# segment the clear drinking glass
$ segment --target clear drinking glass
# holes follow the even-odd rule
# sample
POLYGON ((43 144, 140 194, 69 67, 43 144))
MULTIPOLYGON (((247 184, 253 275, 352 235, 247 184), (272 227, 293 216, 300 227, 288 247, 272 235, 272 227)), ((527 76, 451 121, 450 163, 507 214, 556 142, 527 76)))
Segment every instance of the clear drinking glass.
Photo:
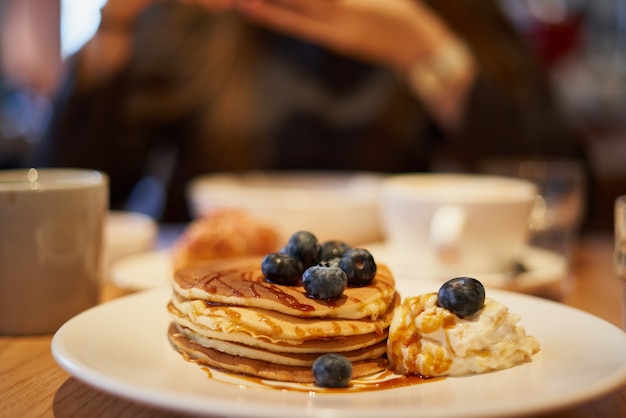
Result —
POLYGON ((622 195, 615 200, 614 213, 615 246, 614 253, 614 266, 617 277, 622 281, 622 290, 623 294, 622 305, 622 326, 626 331, 626 195, 622 195))
POLYGON ((538 186, 539 192, 529 222, 531 246, 547 249, 561 255, 569 262, 573 247, 578 238, 580 226, 585 215, 585 204, 587 193, 585 170, 582 162, 574 159, 542 157, 530 158, 490 158, 482 163, 482 172, 489 174, 512 176, 526 179, 532 181, 538 186))

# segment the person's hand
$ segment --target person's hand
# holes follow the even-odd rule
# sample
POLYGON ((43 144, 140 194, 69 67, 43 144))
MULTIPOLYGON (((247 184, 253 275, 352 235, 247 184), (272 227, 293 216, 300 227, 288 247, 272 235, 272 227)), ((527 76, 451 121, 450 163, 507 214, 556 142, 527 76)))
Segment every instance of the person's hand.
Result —
POLYGON ((420 96, 435 118, 448 128, 456 128, 462 119, 464 99, 475 77, 473 57, 454 32, 436 13, 418 0, 233 0, 236 9, 253 21, 279 32, 306 40, 347 55, 391 68, 406 78, 413 91, 420 96))
POLYGON ((234 4, 235 0, 177 0, 182 3, 197 4, 203 6, 211 12, 221 12, 226 11, 232 8, 234 4))
MULTIPOLYGON (((111 14, 113 18, 123 19, 130 22, 134 21, 141 13, 152 4, 161 0, 108 0, 102 8, 102 12, 104 15, 111 14)), ((219 12, 233 8, 234 0, 176 0, 182 3, 195 4, 201 5, 210 11, 219 12)))
MULTIPOLYGON (((130 52, 132 37, 132 29, 139 16, 148 8, 161 0, 109 0, 101 7, 101 20, 99 28, 94 35, 81 51, 79 71, 80 75, 80 84, 86 89, 105 79, 122 67, 127 62, 130 52)), ((231 9, 234 4, 234 0, 175 0, 182 3, 197 4, 212 12, 218 13, 231 9)))
POLYGON ((158 0, 109 0, 101 7, 103 18, 108 18, 122 20, 129 22, 134 21, 140 13, 150 5, 156 2, 158 0))
POLYGON ((388 66, 399 71, 405 71, 409 64, 423 56, 427 55, 442 42, 447 42, 454 36, 444 23, 429 9, 416 0, 234 0, 236 8, 251 20, 277 31, 312 42, 348 55, 388 66))

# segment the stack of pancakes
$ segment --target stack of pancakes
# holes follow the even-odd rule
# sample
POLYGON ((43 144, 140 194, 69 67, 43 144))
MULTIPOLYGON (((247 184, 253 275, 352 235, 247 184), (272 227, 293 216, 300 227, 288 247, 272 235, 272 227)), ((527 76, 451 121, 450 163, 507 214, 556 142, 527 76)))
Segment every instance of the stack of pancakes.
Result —
POLYGON ((394 278, 386 266, 378 264, 378 272, 371 285, 347 289, 339 299, 327 301, 308 298, 302 286, 283 286, 266 281, 260 268, 261 257, 222 260, 191 264, 175 272, 172 298, 167 307, 173 319, 168 333, 171 344, 188 360, 225 371, 250 375, 265 379, 304 383, 313 382, 311 367, 316 358, 325 353, 339 352, 353 362, 353 377, 360 377, 386 369, 386 341, 394 307, 399 304, 399 297, 395 290, 394 278))

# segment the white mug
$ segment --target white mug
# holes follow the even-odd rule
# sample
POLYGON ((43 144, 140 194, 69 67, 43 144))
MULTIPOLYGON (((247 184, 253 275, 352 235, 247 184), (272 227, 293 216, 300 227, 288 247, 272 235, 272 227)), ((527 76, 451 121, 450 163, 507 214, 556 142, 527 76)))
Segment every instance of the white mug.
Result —
POLYGON ((412 267, 417 275, 459 275, 481 273, 502 273, 512 270, 520 258, 529 236, 528 220, 537 192, 536 186, 529 181, 496 176, 461 174, 431 174, 409 173, 390 176, 382 186, 381 211, 383 229, 388 249, 401 264, 412 267))
POLYGON ((104 223, 108 208, 108 177, 99 171, 75 169, 18 169, 0 171, 0 335, 8 335, 52 333, 69 318, 98 303, 98 290, 103 268, 104 223))

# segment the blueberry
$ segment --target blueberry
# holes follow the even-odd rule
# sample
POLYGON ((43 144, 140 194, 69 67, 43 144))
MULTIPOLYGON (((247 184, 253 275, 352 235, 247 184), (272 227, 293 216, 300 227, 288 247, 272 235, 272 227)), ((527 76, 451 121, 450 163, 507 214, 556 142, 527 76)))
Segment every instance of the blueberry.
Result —
POLYGON ((467 277, 457 277, 449 280, 442 285, 438 292, 438 306, 449 310, 458 316, 463 317, 474 314, 483 307, 485 298, 485 290, 481 282, 473 278, 467 277))
POLYGON ((352 375, 353 367, 349 359, 342 355, 337 353, 331 353, 322 355, 316 359, 312 366, 312 371, 316 386, 330 388, 338 388, 348 386, 352 375))
POLYGON ((373 257, 368 250, 360 248, 350 248, 342 256, 339 265, 346 273, 348 280, 348 286, 355 287, 368 285, 376 275, 377 267, 373 257))
POLYGON ((302 284, 308 297, 316 299, 321 299, 325 300, 339 298, 347 286, 348 280, 346 274, 340 267, 327 263, 318 265, 307 268, 302 276, 302 284))
POLYGON ((281 251, 291 256, 298 258, 302 263, 305 269, 309 267, 317 264, 320 260, 321 247, 315 235, 307 231, 299 231, 292 234, 284 248, 281 251))
POLYGON ((321 264, 327 264, 339 267, 340 261, 341 260, 340 257, 335 257, 337 258, 328 259, 321 262, 321 264))
POLYGON ((331 240, 325 242, 321 244, 321 254, 320 258, 321 262, 329 261, 336 258, 340 258, 350 247, 348 244, 343 241, 337 240, 331 240))
POLYGON ((289 255, 280 253, 270 253, 264 257, 261 263, 261 269, 267 281, 282 285, 296 285, 300 282, 304 269, 302 262, 298 259, 289 255))

